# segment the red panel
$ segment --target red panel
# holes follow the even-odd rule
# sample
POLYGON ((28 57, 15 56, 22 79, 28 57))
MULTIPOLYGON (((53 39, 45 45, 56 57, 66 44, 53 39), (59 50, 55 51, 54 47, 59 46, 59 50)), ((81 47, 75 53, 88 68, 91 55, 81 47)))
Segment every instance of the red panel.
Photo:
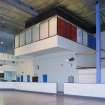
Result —
POLYGON ((77 28, 76 27, 72 25, 72 30, 71 37, 72 35, 72 40, 76 42, 77 40, 77 28))
POLYGON ((66 35, 68 39, 75 41, 77 41, 77 28, 70 23, 66 23, 66 34, 68 35, 66 35))
POLYGON ((64 37, 74 41, 76 42, 77 40, 77 30, 76 26, 72 25, 71 23, 67 22, 62 19, 58 18, 57 21, 57 34, 64 37))
POLYGON ((72 32, 72 24, 71 24, 67 22, 66 23, 66 37, 71 40, 72 38, 71 34, 72 32))
POLYGON ((57 34, 64 37, 65 33, 65 21, 59 18, 57 20, 57 34))

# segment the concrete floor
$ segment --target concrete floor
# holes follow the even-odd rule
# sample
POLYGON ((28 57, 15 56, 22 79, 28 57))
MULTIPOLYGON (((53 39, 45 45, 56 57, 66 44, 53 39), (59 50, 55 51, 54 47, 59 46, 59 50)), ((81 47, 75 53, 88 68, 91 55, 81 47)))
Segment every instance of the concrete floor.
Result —
POLYGON ((74 97, 61 96, 49 95, 44 94, 28 93, 24 92, 6 91, 0 91, 0 105, 105 105, 105 100, 95 99, 88 99, 90 98, 86 99, 88 98, 74 97))

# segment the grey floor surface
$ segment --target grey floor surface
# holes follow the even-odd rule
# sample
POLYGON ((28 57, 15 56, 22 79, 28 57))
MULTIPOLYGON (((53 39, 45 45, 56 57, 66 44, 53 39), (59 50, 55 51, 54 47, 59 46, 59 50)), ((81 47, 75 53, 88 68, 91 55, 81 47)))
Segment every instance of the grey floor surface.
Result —
POLYGON ((7 91, 0 91, 0 105, 105 105, 105 100, 103 99, 104 100, 98 99, 93 99, 89 98, 75 97, 61 96, 51 95, 45 94, 31 93, 23 92, 7 91))

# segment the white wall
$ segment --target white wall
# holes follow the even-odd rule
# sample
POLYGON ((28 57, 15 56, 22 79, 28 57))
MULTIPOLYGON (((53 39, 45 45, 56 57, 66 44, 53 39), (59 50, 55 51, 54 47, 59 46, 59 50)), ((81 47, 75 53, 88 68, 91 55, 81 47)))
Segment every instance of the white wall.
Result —
POLYGON ((64 85, 64 94, 69 95, 85 96, 92 97, 99 97, 97 98, 101 97, 99 98, 105 98, 105 84, 72 84, 68 83, 70 84, 66 83, 64 85))
POLYGON ((96 70, 92 68, 95 67, 96 67, 96 55, 94 54, 89 53, 91 54, 89 54, 85 52, 86 53, 81 54, 83 53, 77 55, 76 53, 76 66, 78 69, 77 68, 78 76, 78 83, 96 83, 96 75, 95 77, 96 73, 96 70), (86 69, 83 69, 84 68, 86 69))
MULTIPOLYGON (((79 77, 79 83, 96 83, 96 69, 89 68, 91 69, 78 69, 79 77)), ((77 63, 77 66, 84 67, 96 67, 96 55, 95 54, 91 55, 85 55, 87 54, 83 55, 78 55, 77 57, 77 61, 76 59, 77 63)), ((105 59, 101 60, 101 65, 102 69, 101 70, 101 83, 105 83, 105 59)), ((101 49, 104 49, 105 50, 105 32, 101 32, 101 49)), ((101 58, 105 58, 105 51, 102 51, 101 52, 101 58)))
POLYGON ((77 57, 76 61, 77 67, 96 67, 96 55, 94 54, 90 55, 92 54, 88 55, 82 54, 83 55, 79 55, 75 56, 77 57))
POLYGON ((18 82, 5 82, 7 83, 3 82, 0 82, 0 89, 5 89, 10 90, 8 89, 12 90, 10 89, 17 90, 26 91, 30 92, 34 92, 47 93, 51 93, 56 94, 57 90, 56 92, 56 83, 35 83, 29 82, 31 83, 21 82, 22 83, 18 82))
POLYGON ((71 62, 68 62, 67 60, 72 57, 75 57, 74 54, 73 54, 69 52, 63 52, 59 53, 51 54, 47 55, 38 57, 33 59, 34 70, 37 76, 38 74, 39 78, 39 82, 42 82, 43 80, 43 74, 47 74, 48 76, 48 82, 54 82, 58 83, 58 91, 63 91, 63 84, 64 82, 68 82, 68 76, 72 76, 70 75, 74 76, 75 80, 74 78, 74 82, 77 82, 77 78, 75 68, 76 64, 75 66, 75 61, 71 62), (39 65, 39 71, 36 67, 36 65, 39 65))
MULTIPOLYGON (((68 77, 70 76, 74 76, 74 82, 77 83, 95 83, 95 74, 90 74, 93 72, 90 72, 91 70, 86 69, 86 74, 81 75, 81 71, 80 71, 77 69, 75 69, 79 66, 84 67, 94 67, 95 65, 95 55, 88 56, 84 55, 80 55, 78 56, 73 52, 67 51, 63 51, 50 54, 52 53, 48 54, 35 57, 37 56, 35 56, 28 58, 26 58, 20 59, 20 63, 17 64, 17 74, 20 75, 21 75, 23 71, 24 77, 28 74, 32 76, 35 75, 39 77, 39 82, 43 82, 43 74, 47 74, 48 76, 48 82, 55 82, 59 84, 58 87, 58 91, 63 91, 63 84, 64 82, 68 82, 68 77), (67 60, 72 57, 74 57, 75 60, 70 62, 67 60), (88 79, 88 77, 89 76, 92 78, 88 79), (37 66, 39 66, 39 71, 37 67, 37 66), (86 76, 85 78, 84 80, 84 76, 86 76)), ((24 78, 24 81, 26 81, 26 78, 24 78)))
POLYGON ((58 37, 56 36, 54 37, 48 38, 44 40, 39 41, 34 43, 29 44, 25 46, 21 47, 15 49, 15 56, 18 56, 30 54, 42 51, 47 50, 53 48, 59 47, 57 43, 58 41, 58 37))
POLYGON ((33 66, 32 59, 30 58, 20 58, 22 59, 18 59, 18 62, 16 66, 16 71, 18 76, 23 75, 24 75, 24 81, 27 81, 26 76, 29 75, 32 77, 33 75, 33 66))
POLYGON ((93 68, 89 68, 87 69, 78 69, 79 79, 79 83, 86 84, 92 84, 96 83, 96 69, 95 68, 91 69, 93 68))
MULTIPOLYGON (((22 59, 22 61, 21 62, 17 64, 17 74, 21 75, 22 73, 22 71, 25 76, 28 74, 30 74, 32 77, 35 73, 35 75, 39 76, 39 82, 42 82, 43 80, 43 74, 48 74, 48 82, 55 82, 59 83, 58 87, 59 91, 62 91, 63 89, 63 84, 64 82, 68 82, 68 77, 72 75, 73 77, 74 75, 74 82, 76 83, 80 82, 79 80, 79 76, 81 73, 75 68, 80 67, 95 67, 95 59, 96 61, 95 51, 91 49, 84 46, 82 46, 74 42, 73 42, 61 37, 57 37, 58 38, 57 40, 53 39, 56 38, 56 37, 52 37, 52 39, 50 40, 47 39, 45 45, 43 42, 41 45, 39 44, 37 45, 36 43, 36 48, 32 48, 32 46, 31 45, 27 46, 24 46, 25 50, 22 49, 23 50, 19 50, 19 53, 21 53, 21 51, 25 52, 26 49, 28 52, 30 56, 33 51, 32 57, 33 55, 33 58, 22 59), (47 43, 54 44, 56 46, 57 45, 59 45, 63 50, 64 51, 53 53, 55 52, 47 54, 43 53, 42 48, 41 50, 38 46, 41 46, 45 50, 47 43), (41 56, 36 56, 35 50, 36 50, 38 49, 42 52, 41 56), (74 57, 75 60, 73 62, 69 62, 66 60, 72 57, 74 57), (77 55, 77 53, 85 53, 81 55, 77 55), (39 65, 39 70, 37 69, 37 65, 39 65), (77 52, 72 52, 72 51, 76 51, 77 52), (53 42, 48 42, 51 41, 53 42), (54 42, 55 41, 55 44, 54 42)), ((88 76, 84 79, 86 80, 81 82, 85 82, 92 83, 95 81, 94 74, 91 82, 88 81, 88 77, 91 73, 91 72, 86 74, 88 76)), ((47 46, 47 49, 50 49, 51 47, 55 47, 49 45, 50 47, 47 46)), ((88 70, 88 68, 86 72, 90 72, 88 70)), ((26 81, 26 79, 23 80, 26 81)), ((20 49, 22 48, 18 48, 20 49)))

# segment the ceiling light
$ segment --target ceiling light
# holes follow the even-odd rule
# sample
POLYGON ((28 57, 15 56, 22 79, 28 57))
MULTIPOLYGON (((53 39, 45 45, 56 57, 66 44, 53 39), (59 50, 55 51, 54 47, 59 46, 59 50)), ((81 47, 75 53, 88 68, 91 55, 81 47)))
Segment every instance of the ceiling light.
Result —
POLYGON ((5 42, 1 41, 0 44, 3 45, 4 43, 5 42))

